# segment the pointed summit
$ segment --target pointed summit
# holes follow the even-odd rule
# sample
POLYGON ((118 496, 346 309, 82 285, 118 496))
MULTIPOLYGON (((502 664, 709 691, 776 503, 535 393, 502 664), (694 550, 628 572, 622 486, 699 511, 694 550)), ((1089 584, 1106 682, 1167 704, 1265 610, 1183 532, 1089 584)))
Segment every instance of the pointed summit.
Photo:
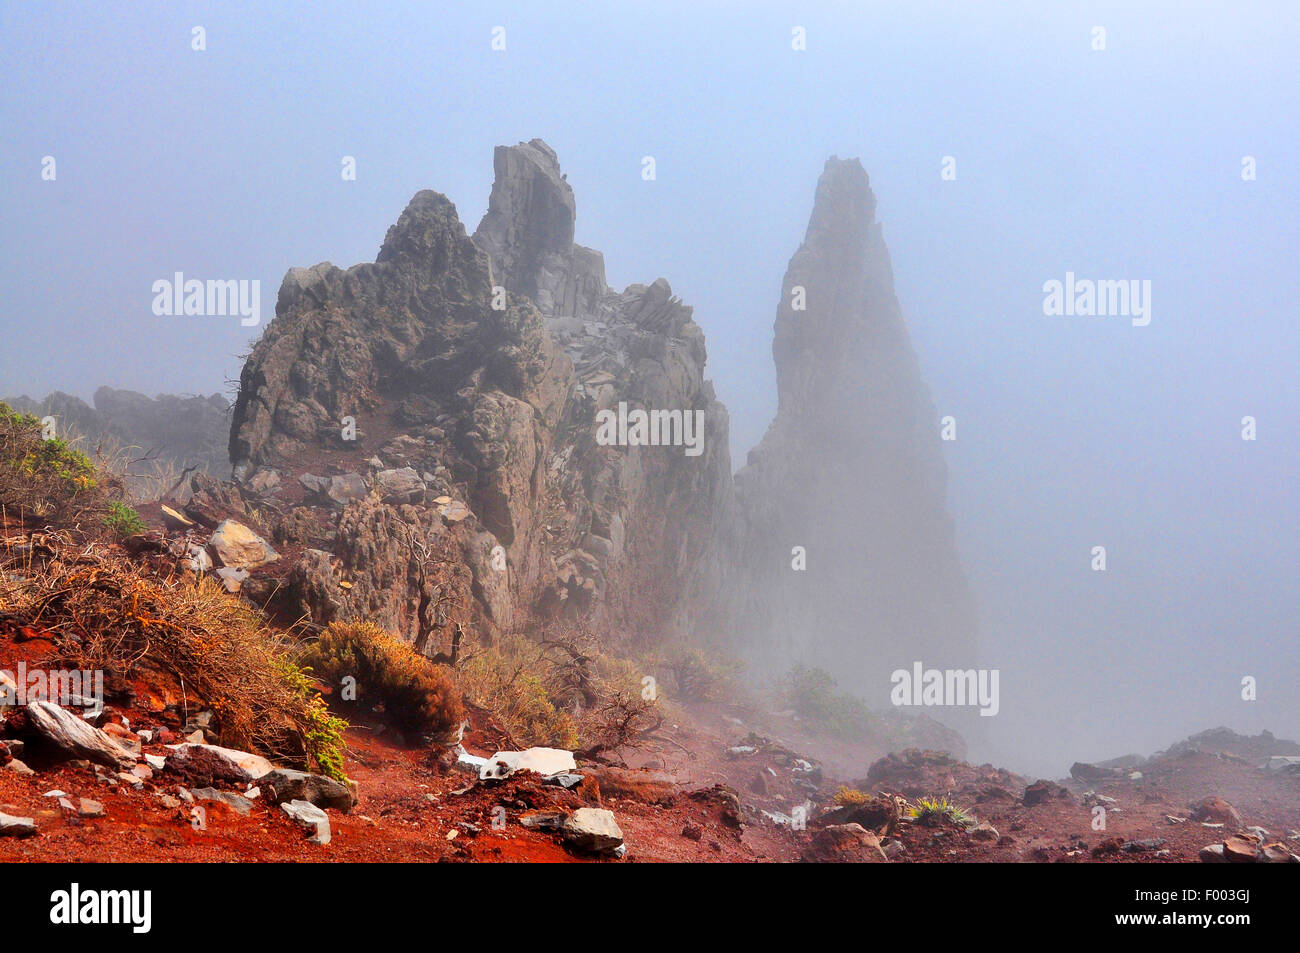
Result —
POLYGON ((842 239, 857 235, 865 237, 871 225, 875 222, 876 202, 868 176, 859 159, 842 159, 832 156, 826 162, 818 183, 805 242, 811 242, 824 236, 842 239))
POLYGON ((942 458, 937 414, 926 389, 894 289, 892 271, 867 174, 857 159, 830 159, 821 175, 805 239, 790 261, 776 315, 773 348, 779 395, 778 413, 737 477, 737 494, 743 512, 742 550, 756 598, 741 629, 751 634, 754 654, 778 671, 798 663, 837 671, 841 684, 880 708, 888 706, 889 673, 917 661, 954 668, 974 661, 975 615, 945 509, 946 467, 942 458), (791 570, 792 547, 805 550, 808 571, 791 570))
POLYGON ((562 173, 556 153, 541 138, 511 146, 498 146, 494 152, 494 182, 487 210, 472 239, 491 258, 494 280, 513 292, 530 297, 547 317, 572 316, 593 310, 596 301, 605 290, 604 262, 601 254, 574 244, 576 212, 573 191, 562 173))

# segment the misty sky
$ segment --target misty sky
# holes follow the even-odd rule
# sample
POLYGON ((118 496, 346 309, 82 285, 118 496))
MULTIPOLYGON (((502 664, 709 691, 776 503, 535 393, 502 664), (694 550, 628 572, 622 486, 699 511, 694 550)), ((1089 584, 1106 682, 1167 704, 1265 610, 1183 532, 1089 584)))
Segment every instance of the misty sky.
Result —
POLYGON ((487 206, 494 146, 541 136, 557 151, 578 199, 577 241, 604 251, 611 286, 666 277, 708 335, 709 372, 731 413, 737 467, 776 409, 770 341, 782 274, 806 227, 816 179, 827 155, 859 156, 872 178, 904 312, 939 414, 957 417, 958 440, 945 446, 960 552, 980 602, 984 663, 1003 672, 990 756, 1023 770, 1063 773, 1071 761, 1150 751, 1214 724, 1300 737, 1298 467, 1300 411, 1297 246, 1300 159, 1297 7, 1279 3, 1100 3, 804 4, 427 4, 287 3, 256 11, 215 4, 0 4, 0 323, 0 394, 91 393, 102 383, 151 393, 224 391, 255 333, 232 318, 154 317, 151 283, 172 276, 261 279, 264 321, 270 320, 280 279, 290 266, 370 261, 412 193, 428 187, 449 195, 471 232, 487 206), (1138 329, 1125 318, 1043 316, 1043 282, 1066 275, 1152 281, 1151 324, 1138 329), (1241 676, 1259 677, 1259 701, 1239 700, 1241 676), (1107 546, 1108 571, 1090 571, 1091 546, 1107 546), (1240 440, 1242 416, 1258 418, 1258 440, 1240 440), (656 157, 658 181, 641 180, 642 156, 656 157), (342 156, 356 156, 357 181, 341 180, 342 156), (57 180, 41 181, 41 158, 56 157, 57 180), (807 51, 791 50, 793 26, 807 28, 807 51), (1256 157, 1257 180, 1242 181, 1242 156, 1256 157), (190 49, 192 26, 205 27, 207 50, 190 49), (956 181, 940 180, 943 156, 956 158, 956 181), (496 25, 506 27, 506 52, 489 49, 496 25), (1106 51, 1092 50, 1092 27, 1106 27, 1106 51))

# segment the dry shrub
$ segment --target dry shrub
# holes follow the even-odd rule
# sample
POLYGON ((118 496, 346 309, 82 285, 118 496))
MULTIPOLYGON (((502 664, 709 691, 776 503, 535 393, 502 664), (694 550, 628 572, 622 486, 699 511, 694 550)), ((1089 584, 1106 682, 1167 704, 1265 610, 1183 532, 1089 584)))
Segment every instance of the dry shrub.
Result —
POLYGON ((672 677, 678 698, 689 701, 717 701, 734 698, 739 694, 735 681, 740 668, 739 663, 716 656, 696 647, 681 647, 669 654, 666 666, 672 677))
POLYGON ((665 719, 655 700, 645 698, 641 693, 618 689, 603 699, 599 705, 585 713, 580 724, 580 733, 584 742, 583 754, 591 759, 607 753, 614 753, 643 744, 663 723, 665 719))
POLYGON ((355 679, 357 704, 381 707, 385 715, 403 734, 414 737, 432 735, 442 741, 457 734, 465 716, 459 689, 449 669, 433 663, 372 622, 344 623, 337 622, 329 625, 300 657, 299 664, 327 683, 339 686, 346 677, 355 679))
POLYGON ((578 746, 577 728, 571 715, 557 707, 550 693, 551 666, 545 662, 542 647, 521 635, 504 635, 494 645, 472 649, 457 674, 467 699, 473 704, 490 712, 509 734, 513 744, 522 747, 537 745, 572 749, 578 746))
POLYGON ((171 500, 184 503, 190 496, 190 479, 197 473, 207 473, 206 467, 197 465, 183 467, 181 461, 157 451, 126 443, 111 433, 103 433, 93 437, 82 432, 73 425, 64 423, 61 429, 67 446, 83 453, 91 460, 102 479, 109 479, 121 487, 126 499, 137 504, 171 500))
POLYGON ((571 623, 548 632, 539 642, 518 634, 502 636, 493 646, 472 649, 459 673, 468 700, 492 713, 496 720, 506 728, 516 745, 543 745, 579 750, 591 757, 637 745, 663 723, 662 706, 655 697, 644 697, 642 679, 649 669, 636 661, 615 658, 603 650, 598 639, 582 626, 571 623))
POLYGON ((320 696, 311 691, 261 614, 229 595, 211 578, 161 576, 115 552, 82 542, 76 546, 67 532, 10 538, 0 550, 0 618, 53 635, 61 662, 82 669, 102 669, 108 682, 138 680, 147 685, 179 684, 190 707, 203 706, 213 710, 215 727, 222 745, 257 751, 282 762, 313 767, 341 777, 343 722, 329 715, 320 696))

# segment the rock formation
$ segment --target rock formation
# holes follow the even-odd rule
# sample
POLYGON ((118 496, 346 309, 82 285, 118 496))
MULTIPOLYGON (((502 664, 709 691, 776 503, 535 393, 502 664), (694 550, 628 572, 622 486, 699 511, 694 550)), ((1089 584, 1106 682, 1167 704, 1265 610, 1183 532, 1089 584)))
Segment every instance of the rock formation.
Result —
POLYGON ((486 634, 561 618, 585 620, 607 640, 722 642, 777 673, 796 663, 821 665, 880 708, 888 704, 888 672, 917 660, 939 668, 970 664, 975 620, 944 507, 945 479, 935 416, 902 318, 867 176, 857 161, 830 160, 822 177, 807 235, 786 274, 774 345, 780 400, 776 419, 734 483, 730 471, 727 415, 706 378, 704 334, 664 279, 615 291, 606 286, 601 253, 574 244, 576 202, 552 149, 537 140, 496 150, 489 208, 471 239, 447 198, 427 190, 416 195, 389 232, 376 261, 343 270, 327 263, 288 272, 280 290, 276 315, 244 367, 229 444, 240 491, 260 512, 283 512, 274 540, 290 562, 287 591, 316 622, 368 617, 430 654, 447 650, 459 625, 473 625, 486 634), (698 446, 636 439, 631 419, 638 412, 658 412, 667 436, 684 437, 669 415, 703 422, 698 446), (807 571, 791 569, 793 547, 807 549, 807 571), (602 427, 617 416, 617 440, 602 427))
POLYGON ((447 198, 427 190, 416 195, 388 234, 376 262, 342 270, 327 263, 288 272, 280 290, 275 319, 247 359, 234 411, 229 450, 242 491, 296 511, 277 531, 279 542, 300 533, 308 545, 292 572, 290 589, 316 621, 369 617, 431 654, 447 645, 453 626, 470 621, 488 633, 555 616, 600 620, 603 630, 629 629, 648 637, 675 624, 679 594, 694 583, 696 564, 712 542, 714 500, 731 492, 726 415, 703 376, 704 335, 664 280, 615 293, 605 285, 601 255, 573 244, 575 200, 550 147, 536 141, 498 150, 490 208, 471 241, 447 198), (596 441, 596 413, 619 405, 702 415, 705 424, 700 454, 691 456, 680 446, 604 446, 596 441), (303 507, 321 512, 321 520, 303 520, 303 507))
POLYGON ((594 601, 605 606, 607 623, 639 630, 649 639, 668 631, 691 636, 691 611, 716 582, 717 537, 731 524, 731 484, 728 416, 704 375, 706 352, 703 332, 663 278, 614 293, 605 283, 603 255, 573 242, 575 202, 554 153, 541 139, 497 149, 494 162, 496 177, 487 212, 473 238, 491 256, 494 276, 509 290, 533 297, 544 316, 548 330, 573 362, 574 379, 552 468, 558 511, 552 516, 566 529, 555 548, 559 583, 547 594, 553 604, 573 600, 582 612, 594 601), (702 453, 692 457, 676 446, 600 446, 593 438, 592 422, 600 412, 616 412, 619 406, 703 414, 702 453))
POLYGON ((797 662, 832 670, 841 684, 880 708, 888 705, 889 673, 919 660, 944 669, 972 664, 976 636, 973 600, 963 576, 945 506, 946 468, 941 453, 938 416, 925 387, 893 287, 892 271, 867 174, 857 160, 830 159, 821 177, 805 239, 789 264, 776 317, 774 346, 779 402, 775 419, 735 480, 741 515, 737 560, 742 579, 731 604, 737 643, 777 672, 797 662), (797 546, 806 554, 806 569, 797 569, 797 546))

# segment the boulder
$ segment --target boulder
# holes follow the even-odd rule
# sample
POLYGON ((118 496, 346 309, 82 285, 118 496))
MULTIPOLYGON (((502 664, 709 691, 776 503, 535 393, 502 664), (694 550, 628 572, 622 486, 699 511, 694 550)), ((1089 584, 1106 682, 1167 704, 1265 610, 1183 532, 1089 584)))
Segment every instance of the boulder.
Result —
POLYGON ((366 498, 368 491, 364 478, 359 474, 354 472, 329 478, 324 493, 330 501, 339 506, 343 506, 352 501, 366 498))
POLYGON ((33 818, 13 816, 0 812, 0 837, 10 837, 23 838, 32 836, 37 833, 37 827, 33 818))
POLYGON ((240 795, 211 788, 195 788, 190 792, 196 801, 211 801, 225 804, 242 816, 247 816, 252 810, 253 802, 249 799, 240 795))
POLYGON ((1023 802, 1026 807, 1032 807, 1038 804, 1044 803, 1054 798, 1062 798, 1067 796, 1068 792, 1063 788, 1047 780, 1040 779, 1026 787, 1023 797, 1023 802))
POLYGON ((1272 842, 1261 847, 1258 856, 1259 862, 1272 863, 1300 863, 1300 858, 1280 842, 1272 842))
POLYGON ((624 842, 623 835, 612 812, 602 808, 580 808, 566 818, 562 827, 565 842, 575 849, 583 852, 597 854, 615 854, 624 842))
POLYGON ((26 726, 45 743, 76 759, 83 759, 114 768, 126 768, 135 764, 136 758, 133 753, 104 732, 64 709, 49 702, 35 701, 26 706, 26 726))
POLYGON ((815 832, 810 843, 801 856, 801 863, 869 863, 888 862, 888 858, 881 846, 878 836, 855 823, 825 826, 815 832))
POLYGON ((426 486, 414 468, 406 468, 380 470, 375 477, 375 483, 383 502, 393 504, 408 504, 422 502, 426 486))
POLYGON ((180 775, 191 783, 210 785, 220 784, 243 785, 260 778, 274 769, 267 759, 256 754, 198 742, 188 742, 168 747, 172 753, 167 756, 164 771, 180 775))
POLYGON ((1194 806, 1189 818, 1196 822, 1223 824, 1228 825, 1234 829, 1241 827, 1243 822, 1240 814, 1233 806, 1221 797, 1211 796, 1204 799, 1194 806))
POLYGON ((274 769, 258 778, 258 785, 268 803, 278 805, 288 801, 303 800, 322 808, 332 808, 348 814, 357 800, 351 789, 343 783, 321 775, 289 769, 274 769))
POLYGON ((1229 863, 1257 863, 1260 846, 1258 840, 1248 835, 1235 835, 1226 839, 1223 843, 1223 856, 1229 863))
POLYGON ((818 826, 836 826, 850 824, 857 824, 870 831, 885 833, 891 830, 900 820, 900 811, 898 802, 893 798, 885 796, 869 796, 864 800, 850 804, 845 804, 826 813, 818 819, 818 826))
POLYGON ((209 540, 209 544, 224 567, 250 570, 279 559, 279 554, 263 539, 242 523, 228 519, 220 523, 209 540))
POLYGON ((988 821, 982 821, 969 829, 968 833, 972 841, 983 842, 992 842, 996 843, 1000 838, 1000 833, 988 821))

